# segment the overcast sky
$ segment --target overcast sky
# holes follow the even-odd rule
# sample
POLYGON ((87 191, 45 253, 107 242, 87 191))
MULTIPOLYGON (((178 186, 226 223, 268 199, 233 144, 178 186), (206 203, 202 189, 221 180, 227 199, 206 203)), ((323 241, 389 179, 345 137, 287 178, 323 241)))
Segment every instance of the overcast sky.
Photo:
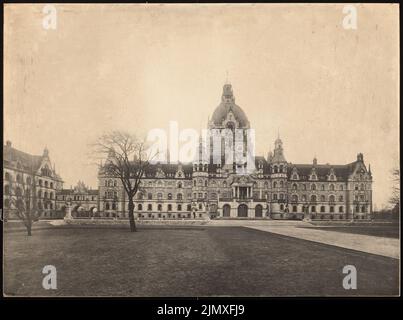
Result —
POLYGON ((33 154, 41 154, 45 146, 49 147, 50 155, 67 188, 81 180, 93 188, 97 188, 97 171, 88 158, 88 144, 105 130, 124 129, 140 135, 153 128, 168 128, 170 120, 178 121, 181 129, 188 128, 201 129, 207 127, 207 120, 219 103, 227 72, 238 104, 242 107, 256 133, 257 154, 264 155, 273 148, 278 129, 283 141, 286 159, 294 163, 311 163, 315 154, 319 163, 344 164, 355 161, 357 153, 363 152, 366 164, 370 163, 374 179, 373 200, 378 207, 386 203, 390 190, 390 170, 399 164, 399 124, 398 5, 357 5, 357 30, 347 30, 342 27, 344 5, 61 5, 57 5, 57 30, 43 29, 43 5, 5 5, 4 140, 11 140, 14 147, 33 154))

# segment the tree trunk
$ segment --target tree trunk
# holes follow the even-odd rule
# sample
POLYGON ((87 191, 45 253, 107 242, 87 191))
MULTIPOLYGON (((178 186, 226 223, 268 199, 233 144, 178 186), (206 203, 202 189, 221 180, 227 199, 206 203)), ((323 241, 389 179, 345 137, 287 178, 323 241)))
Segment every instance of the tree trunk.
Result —
POLYGON ((134 216, 134 206, 133 197, 130 197, 129 200, 129 214, 130 230, 131 232, 135 232, 137 231, 134 216))
POLYGON ((27 235, 29 236, 33 235, 31 233, 32 226, 33 225, 29 224, 27 226, 27 235))

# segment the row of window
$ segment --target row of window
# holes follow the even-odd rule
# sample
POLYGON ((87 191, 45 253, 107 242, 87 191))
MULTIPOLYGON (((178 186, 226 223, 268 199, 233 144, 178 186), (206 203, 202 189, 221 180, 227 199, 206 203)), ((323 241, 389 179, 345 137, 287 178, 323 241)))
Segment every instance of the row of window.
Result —
MULTIPOLYGON (((317 190, 317 185, 315 184, 311 184, 310 186, 310 190, 315 191, 317 190)), ((298 186, 295 182, 293 185, 292 183, 292 190, 296 191, 297 189, 298 191, 298 186)), ((335 191, 335 186, 334 184, 330 184, 329 186, 329 190, 331 191, 335 191)), ((324 184, 320 185, 320 191, 325 191, 326 188, 324 184)), ((301 187, 302 190, 307 190, 307 186, 306 184, 302 184, 301 187)), ((339 190, 343 192, 344 188, 342 184, 339 185, 339 190)), ((273 187, 276 188, 276 182, 273 182, 273 187)), ((281 180, 280 185, 280 187, 283 187, 283 184, 281 180)))
MULTIPOLYGON (((298 199, 298 195, 292 195, 291 197, 291 201, 294 202, 298 202, 299 198, 298 199)), ((335 202, 335 198, 336 199, 334 195, 329 195, 328 197, 328 201, 331 202, 335 202)), ((312 202, 316 202, 317 200, 317 196, 315 195, 311 195, 310 197, 310 201, 312 202)), ((321 203, 326 201, 326 199, 325 195, 322 195, 319 198, 321 203)), ((344 200, 344 198, 342 195, 338 197, 338 201, 341 202, 345 201, 344 200)), ((302 201, 306 201, 307 200, 307 196, 306 195, 302 195, 301 199, 302 201)))
MULTIPOLYGON (((105 210, 117 210, 117 205, 116 203, 112 203, 106 202, 105 205, 105 210)), ((138 204, 137 206, 137 210, 139 211, 143 211, 143 204, 138 204)), ((148 204, 147 207, 147 211, 153 211, 153 206, 152 204, 148 204)), ((181 204, 177 204, 177 211, 181 211, 183 210, 183 206, 181 204)), ((157 211, 162 211, 163 209, 162 204, 158 204, 157 207, 157 211)), ((172 204, 168 204, 167 206, 167 210, 171 212, 173 208, 172 204)), ((187 212, 188 211, 191 211, 191 206, 189 203, 186 207, 187 212)), ((200 202, 198 207, 200 211, 201 210, 203 209, 203 206, 200 202)))
MULTIPOLYGON (((39 186, 44 186, 45 188, 49 188, 53 189, 54 184, 53 183, 53 182, 44 181, 41 179, 39 179, 38 182, 39 186)), ((16 182, 21 183, 23 183, 23 179, 21 174, 17 174, 16 177, 16 182)), ((5 180, 8 181, 12 181, 12 178, 10 173, 6 172, 5 175, 5 180)), ((31 177, 27 177, 26 180, 26 184, 30 185, 32 182, 32 181, 31 177)))
MULTIPOLYGON (((355 213, 366 213, 367 211, 367 206, 356 206, 354 209, 355 213)), ((302 212, 304 212, 309 209, 311 213, 315 213, 317 212, 317 208, 316 206, 312 206, 310 207, 304 207, 302 208, 302 212)), ((334 214, 337 207, 333 206, 329 206, 329 212, 334 214)), ((325 213, 326 211, 326 207, 324 206, 320 206, 319 208, 319 212, 321 213, 325 213)), ((298 211, 298 206, 294 205, 293 205, 291 209, 293 213, 299 212, 298 211)), ((339 205, 338 209, 338 213, 344 213, 344 207, 339 205)), ((284 212, 284 205, 280 205, 280 210, 284 212)))
MULTIPOLYGON (((73 197, 69 196, 70 197, 66 197, 65 195, 61 196, 58 196, 58 199, 60 199, 64 201, 67 200, 79 201, 81 200, 86 201, 90 201, 90 198, 85 196, 74 195, 73 197)), ((91 196, 91 201, 95 201, 96 199, 96 197, 95 196, 91 196)))

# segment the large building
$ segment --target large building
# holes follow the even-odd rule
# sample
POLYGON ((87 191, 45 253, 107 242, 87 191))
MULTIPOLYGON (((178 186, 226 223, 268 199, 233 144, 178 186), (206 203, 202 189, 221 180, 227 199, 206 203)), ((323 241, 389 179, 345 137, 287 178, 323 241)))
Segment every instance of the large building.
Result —
POLYGON ((56 197, 56 210, 65 213, 69 206, 73 217, 96 217, 99 205, 98 190, 94 190, 87 186, 82 181, 78 181, 77 185, 73 188, 67 189, 63 189, 58 191, 56 197))
POLYGON ((36 195, 28 197, 30 201, 35 201, 36 207, 39 213, 40 218, 52 218, 56 217, 56 195, 58 191, 62 189, 63 183, 62 179, 57 173, 54 166, 51 162, 48 149, 45 148, 42 155, 32 155, 13 148, 11 142, 7 141, 5 146, 3 146, 3 206, 5 218, 15 218, 16 201, 27 201, 25 194, 26 190, 35 184, 36 195))
MULTIPOLYGON (((241 173, 240 167, 247 167, 235 163, 227 164, 224 159, 222 166, 210 160, 206 161, 201 159, 189 164, 173 163, 160 163, 150 166, 142 181, 142 192, 138 192, 135 204, 135 217, 151 219, 159 218, 163 219, 228 218, 276 219, 369 219, 372 212, 372 177, 370 169, 365 166, 363 155, 359 153, 355 161, 345 165, 318 164, 315 158, 311 164, 294 164, 286 160, 282 141, 279 136, 274 143, 274 153, 269 153, 267 157, 257 156, 253 159, 255 169, 251 172, 241 173)), ((236 103, 231 84, 224 84, 221 102, 214 112, 208 125, 209 129, 222 130, 250 129, 250 124, 245 113, 236 103)), ((99 209, 100 215, 126 218, 128 213, 128 201, 119 179, 108 176, 99 170, 99 209)))

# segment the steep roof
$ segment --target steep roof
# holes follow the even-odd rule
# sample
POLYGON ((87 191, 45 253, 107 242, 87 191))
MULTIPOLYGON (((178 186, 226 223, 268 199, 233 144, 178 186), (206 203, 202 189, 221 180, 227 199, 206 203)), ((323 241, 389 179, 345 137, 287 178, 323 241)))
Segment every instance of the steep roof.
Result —
POLYGON ((235 97, 234 97, 231 84, 225 84, 223 88, 222 100, 219 106, 215 110, 212 116, 211 121, 214 125, 219 126, 221 125, 223 121, 227 116, 227 114, 231 111, 241 127, 249 127, 250 125, 249 121, 245 113, 241 108, 241 107, 235 104, 235 97))
POLYGON ((32 155, 21 151, 14 148, 10 146, 5 145, 3 148, 3 165, 6 167, 11 167, 13 168, 19 165, 21 166, 20 169, 26 171, 32 170, 36 171, 40 167, 42 160, 42 156, 32 155))
POLYGON ((297 170, 297 172, 300 177, 308 177, 311 173, 314 167, 319 180, 323 180, 327 179, 327 175, 329 175, 331 169, 333 169, 336 177, 340 178, 347 179, 354 170, 358 161, 356 161, 349 164, 343 165, 319 164, 314 165, 312 164, 296 164, 288 163, 288 176, 290 177, 292 173, 294 166, 297 170))

